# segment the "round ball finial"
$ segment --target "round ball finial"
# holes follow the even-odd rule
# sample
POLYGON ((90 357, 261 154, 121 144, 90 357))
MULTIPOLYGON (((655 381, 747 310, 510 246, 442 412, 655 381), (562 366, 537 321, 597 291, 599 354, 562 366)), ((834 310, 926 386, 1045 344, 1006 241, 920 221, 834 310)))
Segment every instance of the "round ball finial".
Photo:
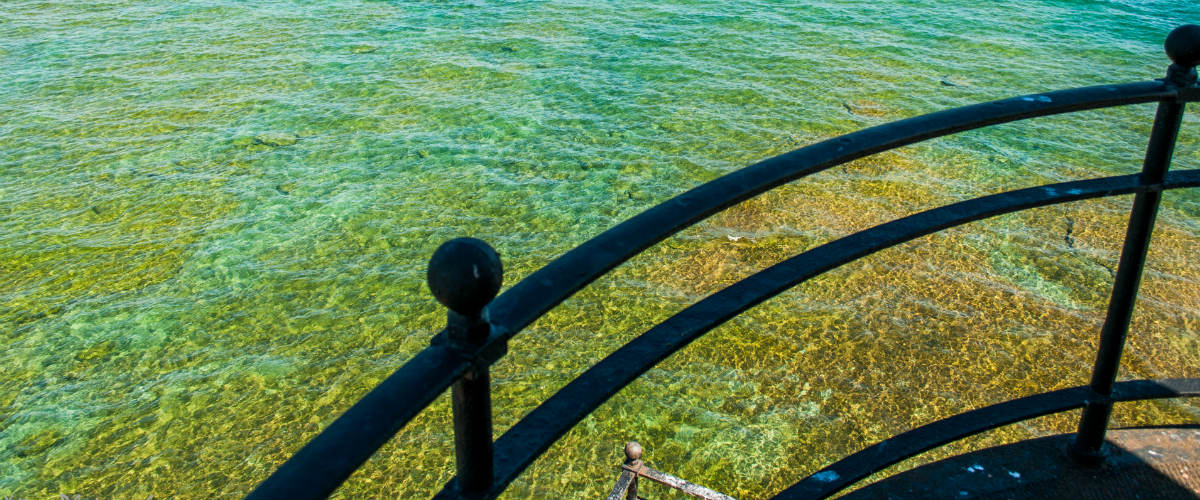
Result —
POLYGON ((499 255, 493 248, 483 241, 473 238, 456 238, 443 243, 434 253, 430 260, 427 272, 427 281, 433 295, 439 302, 460 315, 471 317, 476 316, 496 295, 502 283, 503 271, 499 255))
POLYGON ((640 460, 643 453, 643 449, 641 445, 637 442, 631 441, 625 445, 624 451, 626 456, 628 460, 633 461, 640 460))
POLYGON ((1164 48, 1169 58, 1176 64, 1188 68, 1200 65, 1200 25, 1188 24, 1176 28, 1169 33, 1164 44, 1164 48))

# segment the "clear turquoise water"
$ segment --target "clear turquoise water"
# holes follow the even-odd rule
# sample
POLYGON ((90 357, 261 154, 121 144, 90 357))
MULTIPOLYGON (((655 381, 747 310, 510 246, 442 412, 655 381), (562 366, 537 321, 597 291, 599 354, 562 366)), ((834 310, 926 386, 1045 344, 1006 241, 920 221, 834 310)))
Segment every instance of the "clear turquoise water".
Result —
MULTIPOLYGON (((425 261, 440 242, 464 234, 488 240, 502 253, 510 284, 592 235, 693 185, 763 158, 858 128, 948 107, 1050 89, 1160 77, 1166 67, 1160 41, 1177 24, 1200 21, 1200 7, 1189 1, 856 2, 706 4, 693 2, 234 2, 12 2, 0 4, 0 391, 0 493, 33 498, 79 493, 89 497, 237 497, 427 342, 443 319, 423 283, 425 261)), ((741 497, 761 497, 872 441, 952 413, 1024 394, 1085 383, 1129 201, 1123 198, 1036 210, 936 235, 852 264, 756 308, 666 361, 587 419, 512 486, 508 497, 596 498, 610 487, 624 440, 641 441, 653 466, 741 497)), ((871 158, 754 199, 652 249, 578 295, 522 334, 495 371, 498 434, 581 370, 642 330, 724 284, 822 241, 920 209, 1009 187, 1136 171, 1154 109, 1140 106, 996 127, 871 158)), ((1200 265, 1190 258, 1200 237, 1200 196, 1172 192, 1161 215, 1123 376, 1200 376, 1200 265)), ((406 429, 338 492, 341 497, 414 497, 438 486, 453 474, 445 400, 406 429)), ((1118 424, 1199 421, 1195 406, 1155 402, 1119 410, 1118 424)), ((971 442, 976 445, 1071 429, 1072 415, 1010 427, 971 442)), ((1174 168, 1200 168, 1195 114, 1186 120, 1174 168)))

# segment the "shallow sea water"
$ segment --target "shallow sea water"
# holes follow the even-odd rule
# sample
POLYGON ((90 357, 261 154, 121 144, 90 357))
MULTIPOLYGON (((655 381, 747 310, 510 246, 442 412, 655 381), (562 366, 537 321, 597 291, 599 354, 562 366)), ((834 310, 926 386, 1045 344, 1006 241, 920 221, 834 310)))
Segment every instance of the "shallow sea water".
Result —
MULTIPOLYGON (((758 160, 863 127, 954 106, 1059 88, 1157 78, 1166 70, 1160 42, 1174 25, 1200 21, 1200 7, 1189 1, 867 2, 619 2, 407 2, 157 1, 37 2, 14 0, 0 4, 0 386, 0 494, 42 499, 62 493, 111 498, 240 496, 428 341, 445 318, 424 286, 425 261, 441 241, 467 235, 485 239, 501 251, 509 285, 591 236, 685 189, 758 160)), ((757 307, 668 359, 577 426, 508 489, 507 498, 594 498, 610 489, 625 440, 640 440, 652 466, 742 498, 761 498, 878 439, 954 413, 1018 396, 1086 383, 1131 198, 1122 197, 1028 211, 936 234, 852 263, 757 307)), ((978 195, 1047 182, 1137 172, 1154 110, 1143 105, 1000 126, 878 155, 775 190, 719 214, 646 252, 578 294, 518 336, 494 371, 497 435, 574 376, 633 336, 721 286, 824 241, 909 213, 978 195)), ((1200 194, 1178 191, 1166 195, 1123 363, 1123 378, 1200 376, 1200 264, 1191 258, 1200 239, 1200 194)), ((336 493, 338 498, 423 496, 453 475, 448 403, 445 397, 398 435, 336 493)), ((1200 422, 1200 410, 1184 401, 1119 406, 1116 425, 1200 422)), ((1075 413, 1010 426, 926 457, 1074 428, 1075 413)), ((1173 169, 1200 168, 1200 119, 1186 118, 1173 169)))

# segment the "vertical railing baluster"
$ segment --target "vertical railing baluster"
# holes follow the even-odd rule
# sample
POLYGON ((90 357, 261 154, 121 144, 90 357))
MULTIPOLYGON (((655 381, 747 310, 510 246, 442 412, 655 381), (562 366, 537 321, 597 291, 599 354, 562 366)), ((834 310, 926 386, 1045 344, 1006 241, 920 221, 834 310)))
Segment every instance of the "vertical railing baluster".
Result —
MULTIPOLYGON (((448 307, 447 336, 451 346, 465 353, 476 351, 485 344, 491 334, 491 327, 484 307, 496 296, 502 281, 502 267, 498 253, 483 241, 471 238, 459 238, 446 242, 437 249, 430 261, 427 277, 431 291, 437 300, 448 307)), ((489 365, 495 357, 483 356, 452 387, 452 400, 457 470, 457 485, 460 498, 476 498, 484 496, 493 485, 493 452, 489 365)))
MULTIPOLYGON (((1094 464, 1101 462, 1104 456, 1103 443, 1112 409, 1111 397, 1147 254, 1149 242, 1161 198, 1161 190, 1136 194, 1114 283, 1090 385, 1095 397, 1084 409, 1071 452, 1078 461, 1094 464)), ((1179 101, 1164 101, 1159 104, 1146 152, 1141 177, 1145 184, 1161 184, 1167 172, 1184 112, 1184 104, 1179 101)), ((1168 69, 1165 84, 1177 87, 1186 87, 1196 83, 1196 66, 1200 59, 1200 26, 1186 25, 1173 30, 1167 37, 1165 48, 1173 63, 1168 69)))

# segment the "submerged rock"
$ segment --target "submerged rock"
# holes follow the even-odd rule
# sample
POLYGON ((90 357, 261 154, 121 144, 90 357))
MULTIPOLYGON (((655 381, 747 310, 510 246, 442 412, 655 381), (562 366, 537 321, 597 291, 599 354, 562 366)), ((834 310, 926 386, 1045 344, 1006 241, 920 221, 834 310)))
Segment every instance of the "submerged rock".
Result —
POLYGON ((940 79, 940 83, 944 86, 952 87, 969 86, 969 83, 963 80, 949 76, 950 75, 945 75, 940 79))
POLYGON ((289 146, 294 144, 300 139, 295 134, 279 132, 270 132, 257 135, 254 140, 260 144, 275 147, 289 146))
POLYGON ((106 340, 81 351, 75 355, 76 360, 81 361, 88 361, 94 359, 107 357, 115 348, 115 343, 111 340, 106 340))
POLYGON ((883 106, 877 102, 865 99, 856 99, 842 102, 842 107, 852 114, 867 117, 880 117, 886 115, 887 113, 883 106))
POLYGON ((358 44, 360 45, 355 45, 351 48, 351 52, 355 54, 361 54, 372 53, 378 50, 378 47, 372 45, 362 44, 358 44))

